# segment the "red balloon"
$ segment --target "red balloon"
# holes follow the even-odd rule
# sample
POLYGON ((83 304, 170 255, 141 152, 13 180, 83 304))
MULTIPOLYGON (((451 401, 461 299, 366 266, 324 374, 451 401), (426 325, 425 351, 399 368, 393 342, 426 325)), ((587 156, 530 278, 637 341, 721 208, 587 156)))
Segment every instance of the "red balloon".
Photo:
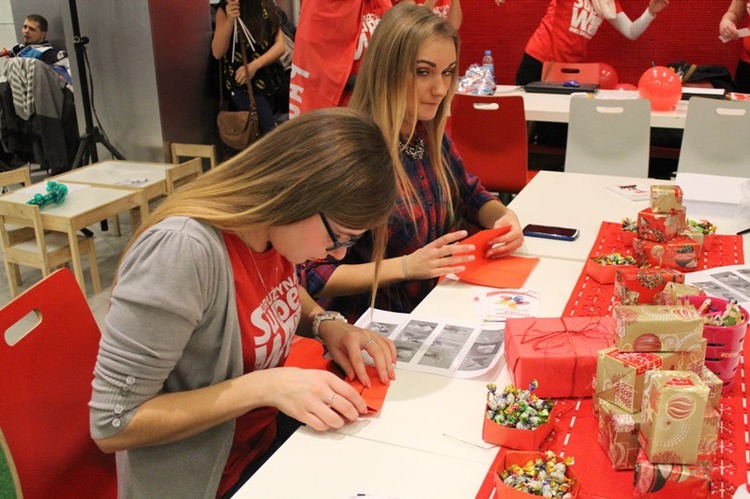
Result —
POLYGON ((673 109, 682 96, 682 83, 680 78, 672 69, 661 66, 655 66, 644 72, 639 81, 638 88, 640 96, 651 101, 652 110, 663 111, 667 111, 673 109))
POLYGON ((600 62, 599 65, 600 71, 600 75, 599 84, 600 88, 608 90, 615 89, 618 83, 618 75, 615 69, 610 64, 600 62))
POLYGON ((639 90, 637 89, 639 88, 632 84, 628 83, 619 83, 615 86, 614 90, 639 90))

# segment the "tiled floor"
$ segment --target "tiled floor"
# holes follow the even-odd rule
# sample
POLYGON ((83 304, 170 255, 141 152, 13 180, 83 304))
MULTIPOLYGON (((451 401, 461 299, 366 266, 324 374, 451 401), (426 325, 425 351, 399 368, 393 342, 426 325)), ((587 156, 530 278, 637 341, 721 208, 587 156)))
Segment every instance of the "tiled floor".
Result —
MULTIPOLYGON (((83 257, 84 274, 87 291, 86 295, 88 303, 101 330, 104 324, 104 318, 106 314, 111 287, 120 256, 131 235, 131 227, 129 221, 129 216, 120 216, 122 235, 118 237, 114 235, 113 224, 110 219, 109 231, 103 232, 99 225, 89 227, 95 234, 96 250, 102 288, 102 292, 94 294, 91 282, 87 257, 83 257)), ((22 291, 41 280, 41 272, 36 269, 21 266, 21 273, 23 281, 22 291)), ((0 264, 0 306, 7 304, 11 299, 6 272, 4 266, 0 264)), ((31 318, 25 319, 18 323, 17 327, 12 329, 9 335, 22 334, 33 323, 31 318)))

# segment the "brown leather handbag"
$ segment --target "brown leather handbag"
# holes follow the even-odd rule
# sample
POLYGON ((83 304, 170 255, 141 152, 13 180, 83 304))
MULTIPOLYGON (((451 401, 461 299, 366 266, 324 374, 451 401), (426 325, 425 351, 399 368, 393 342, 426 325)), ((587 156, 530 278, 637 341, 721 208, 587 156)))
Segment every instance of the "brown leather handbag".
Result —
MULTIPOLYGON (((256 105, 251 85, 251 78, 247 79, 246 83, 249 100, 249 110, 233 111, 228 110, 228 102, 224 98, 224 91, 223 70, 220 70, 220 110, 217 117, 217 125, 220 138, 227 146, 237 150, 241 150, 247 147, 260 137, 259 124, 256 105)), ((240 34, 243 64, 247 67, 247 44, 245 38, 240 34)))

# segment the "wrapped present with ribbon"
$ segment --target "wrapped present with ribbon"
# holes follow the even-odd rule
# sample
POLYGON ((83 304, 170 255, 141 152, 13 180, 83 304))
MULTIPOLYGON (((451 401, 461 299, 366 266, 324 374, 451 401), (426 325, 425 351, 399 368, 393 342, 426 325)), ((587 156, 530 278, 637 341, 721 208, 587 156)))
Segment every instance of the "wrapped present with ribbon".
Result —
POLYGON ((643 266, 647 265, 679 270, 680 271, 691 271, 697 269, 702 250, 701 244, 694 239, 683 235, 678 235, 672 240, 665 242, 658 242, 637 238, 633 242, 633 255, 639 265, 643 266))
POLYGON ((618 305, 613 308, 615 344, 621 351, 646 352, 663 352, 690 351, 700 348, 703 338, 703 321, 697 310, 692 305, 680 306, 642 305, 618 305))
POLYGON ((721 401, 721 397, 723 386, 723 381, 714 373, 704 365, 699 374, 701 380, 709 389, 708 400, 708 406, 712 408, 719 408, 721 401))
POLYGON ((702 461, 710 464, 712 462, 718 447, 718 442, 719 424, 721 417, 719 412, 714 408, 709 403, 705 410, 700 438, 698 446, 698 462, 702 461))
POLYGON ((648 371, 645 377, 645 390, 643 396, 642 419, 639 435, 639 441, 651 463, 694 464, 698 461, 698 449, 703 429, 708 394, 709 390, 695 373, 684 371, 648 371))
POLYGON ((684 273, 673 269, 653 268, 623 267, 616 271, 615 280, 614 303, 628 305, 644 305, 654 303, 657 295, 665 290, 668 283, 684 283, 684 273))
POLYGON ((655 295, 653 300, 654 304, 674 306, 679 305, 684 305, 689 302, 688 297, 691 296, 705 296, 706 294, 702 289, 696 286, 674 282, 668 282, 663 290, 655 295))
POLYGON ((665 464, 656 464, 649 462, 645 452, 641 449, 636 460, 633 497, 637 499, 670 499, 681 498, 700 499, 709 497, 711 468, 701 465, 665 464))
POLYGON ((686 222, 685 209, 681 207, 664 213, 657 213, 649 208, 642 210, 638 213, 638 238, 656 242, 666 242, 671 240, 685 229, 686 222))
POLYGON ((592 378, 596 371, 597 352, 613 344, 613 323, 611 317, 567 317, 563 318, 512 318, 507 320, 505 331, 505 351, 506 363, 514 383, 518 386, 526 386, 536 378, 540 383, 536 393, 539 397, 591 397, 593 390, 592 378))
POLYGON ((641 410, 646 372, 653 370, 685 370, 700 374, 704 360, 707 341, 703 340, 699 348, 693 351, 671 352, 623 352, 613 347, 598 352, 597 372, 595 384, 596 397, 614 404, 627 412, 634 413, 641 410))
POLYGON ((632 414, 604 400, 598 399, 598 431, 597 440, 609 458, 612 463, 612 467, 617 470, 634 469, 635 463, 639 449, 638 434, 641 418, 640 412, 632 414))
POLYGON ((683 191, 679 186, 673 185, 651 185, 650 189, 649 208, 655 213, 669 213, 673 210, 683 208, 683 191))

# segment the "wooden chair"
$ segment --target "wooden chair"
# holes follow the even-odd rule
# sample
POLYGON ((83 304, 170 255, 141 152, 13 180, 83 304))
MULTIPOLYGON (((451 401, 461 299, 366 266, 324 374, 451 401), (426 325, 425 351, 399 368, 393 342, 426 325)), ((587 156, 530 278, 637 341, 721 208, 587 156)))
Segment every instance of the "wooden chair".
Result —
POLYGON ((564 172, 601 174, 648 178, 650 139, 650 102, 645 99, 611 100, 580 98, 573 97, 570 104, 570 116, 564 167, 564 172))
POLYGON ((117 495, 117 481, 114 455, 101 452, 90 437, 88 403, 91 397, 91 385, 100 337, 98 326, 73 274, 66 268, 53 273, 27 290, 0 310, 0 412, 0 442, 13 477, 17 497, 27 499, 92 497, 114 499, 117 495))
POLYGON ((216 167, 216 149, 214 145, 180 143, 179 143, 172 143, 171 148, 172 162, 175 164, 181 164, 181 157, 192 158, 196 157, 203 158, 208 158, 210 162, 210 168, 212 169, 216 167))
POLYGON ((528 149, 524 103, 522 96, 480 96, 455 94, 451 116, 451 136, 464 162, 467 171, 478 176, 487 189, 494 192, 515 194, 521 191, 537 172, 528 170, 528 149))
POLYGON ((683 138, 678 163, 678 172, 686 172, 737 177, 747 177, 749 172, 750 154, 750 102, 742 101, 730 101, 693 97, 689 102, 683 138))
MULTIPOLYGON (((31 185, 30 171, 28 167, 23 167, 6 172, 0 173, 0 187, 4 191, 13 186, 19 185, 22 187, 27 187, 31 185)), ((29 240, 35 237, 33 228, 29 227, 24 227, 20 225, 12 223, 7 223, 6 227, 11 244, 29 240)), ((22 281, 21 280, 20 270, 16 266, 16 278, 19 285, 22 281)))
POLYGON ((195 158, 185 162, 166 170, 167 195, 171 194, 179 187, 197 178, 202 175, 202 164, 200 158, 195 158))
MULTIPOLYGON (((72 260, 71 251, 67 235, 63 233, 51 231, 47 233, 43 230, 39 206, 5 201, 0 200, 0 241, 4 254, 4 262, 12 298, 18 296, 20 282, 17 278, 19 265, 30 266, 41 270, 42 276, 46 277, 54 269, 72 260), (12 242, 6 226, 6 221, 16 222, 24 226, 33 228, 34 236, 31 240, 12 242)), ((79 253, 88 256, 94 292, 99 294, 101 287, 98 266, 93 238, 78 236, 79 253)))
POLYGON ((600 80, 600 67, 598 63, 566 63, 554 61, 548 61, 543 64, 542 75, 542 81, 557 82, 563 82, 569 80, 575 80, 580 83, 593 84, 599 84, 600 80))

